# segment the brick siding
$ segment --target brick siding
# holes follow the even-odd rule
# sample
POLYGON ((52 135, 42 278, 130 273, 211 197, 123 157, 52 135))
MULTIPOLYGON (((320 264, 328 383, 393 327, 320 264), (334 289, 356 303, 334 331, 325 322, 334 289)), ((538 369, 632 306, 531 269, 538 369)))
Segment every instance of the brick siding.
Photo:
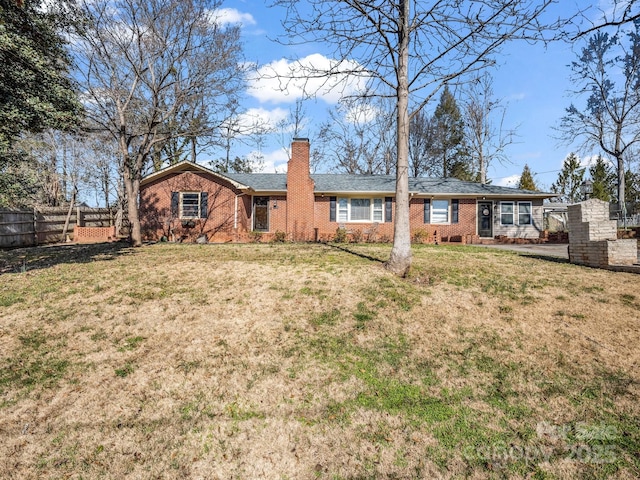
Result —
POLYGON ((141 187, 141 196, 140 208, 143 237, 147 240, 158 240, 164 236, 169 240, 182 241, 194 241, 202 235, 206 236, 208 241, 222 242, 239 240, 250 229, 251 207, 251 198, 235 188, 228 182, 203 172, 194 172, 188 171, 170 174, 141 187), (207 217, 184 221, 171 211, 171 200, 172 192, 208 192, 208 208, 207 217), (235 214, 236 200, 237 198, 237 218, 235 214))
POLYGON ((287 212, 286 231, 290 239, 296 241, 307 241, 315 239, 314 204, 314 183, 309 174, 309 155, 310 147, 308 139, 294 139, 292 146, 291 159, 288 163, 287 176, 287 212))
MULTIPOLYGON (((268 197, 269 229, 265 232, 252 232, 253 195, 236 188, 231 182, 205 171, 186 171, 170 172, 141 186, 141 217, 144 239, 158 240, 163 236, 170 240, 194 241, 203 234, 211 242, 272 240, 279 231, 285 233, 286 239, 295 241, 334 240, 338 228, 344 228, 352 240, 388 242, 394 238, 395 199, 388 193, 367 195, 368 198, 391 198, 392 222, 345 222, 331 221, 331 195, 314 192, 314 183, 309 172, 310 145, 308 139, 294 139, 286 178, 287 194, 270 195, 262 192, 255 195, 268 197), (208 218, 184 222, 171 212, 172 192, 208 192, 208 218)), ((433 200, 431 196, 417 195, 410 199, 410 224, 412 240, 422 242, 449 241, 467 243, 477 243, 477 199, 449 197, 449 224, 424 223, 424 209, 425 199, 433 200), (458 222, 452 223, 452 200, 458 200, 458 222)), ((499 208, 494 208, 494 236, 505 235, 512 237, 539 237, 542 218, 542 199, 532 199, 534 226, 504 227, 500 225, 499 208)), ((386 203, 383 203, 383 217, 386 217, 386 203)), ((495 207, 500 203, 493 199, 495 207)), ((446 198, 437 196, 434 200, 446 198)))

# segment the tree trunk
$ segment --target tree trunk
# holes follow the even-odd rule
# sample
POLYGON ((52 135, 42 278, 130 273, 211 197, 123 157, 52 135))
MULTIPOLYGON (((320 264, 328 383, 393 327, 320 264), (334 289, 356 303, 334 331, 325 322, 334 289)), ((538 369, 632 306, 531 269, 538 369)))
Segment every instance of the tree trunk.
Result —
POLYGON ((125 190, 127 197, 127 209, 130 232, 130 244, 134 247, 138 247, 142 245, 141 229, 138 204, 139 190, 139 179, 132 167, 130 159, 126 159, 125 162, 123 175, 125 190))
POLYGON ((397 275, 404 277, 409 271, 411 264, 411 255, 409 203, 408 164, 409 136, 409 122, 408 103, 409 95, 408 74, 409 20, 409 0, 404 0, 401 4, 401 31, 398 64, 397 115, 397 160, 396 183, 396 201, 393 245, 389 260, 385 264, 386 268, 397 275))
POLYGON ((626 207, 625 176, 625 172, 624 161, 620 153, 617 157, 617 176, 618 184, 617 188, 619 208, 623 217, 623 224, 626 229, 626 215, 627 217, 626 207))
POLYGON ((486 184, 486 166, 482 152, 480 152, 479 155, 479 165, 480 183, 482 184, 486 184))
MULTIPOLYGON (((74 190, 73 190, 70 202, 68 211, 63 228, 61 242, 65 242, 69 228, 70 220, 73 209, 76 199, 77 187, 74 186, 74 190)), ((79 226, 81 225, 76 225, 79 226)), ((76 240, 78 239, 73 239, 76 240)))

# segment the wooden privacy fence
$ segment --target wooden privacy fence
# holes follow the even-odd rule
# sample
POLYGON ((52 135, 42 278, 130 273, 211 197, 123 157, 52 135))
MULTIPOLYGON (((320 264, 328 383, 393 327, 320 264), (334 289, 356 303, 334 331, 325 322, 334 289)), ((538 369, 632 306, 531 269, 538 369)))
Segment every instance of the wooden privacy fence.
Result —
MULTIPOLYGON (((0 248, 33 246, 50 243, 64 242, 68 239, 63 237, 63 232, 68 213, 68 207, 41 207, 43 208, 17 210, 5 209, 0 209, 0 248)), ((69 239, 73 239, 74 226, 86 227, 108 227, 113 225, 113 213, 108 209, 104 208, 100 209, 84 207, 77 207, 70 216, 67 232, 69 239)))

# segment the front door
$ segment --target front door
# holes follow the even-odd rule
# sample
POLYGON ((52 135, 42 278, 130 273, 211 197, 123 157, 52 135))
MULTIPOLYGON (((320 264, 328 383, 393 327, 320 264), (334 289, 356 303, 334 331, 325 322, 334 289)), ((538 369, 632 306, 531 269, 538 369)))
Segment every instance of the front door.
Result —
POLYGON ((262 231, 269 232, 269 197, 255 196, 257 197, 253 197, 253 231, 262 231))
POLYGON ((478 204, 478 234, 480 237, 493 238, 493 203, 490 201, 479 201, 478 204))

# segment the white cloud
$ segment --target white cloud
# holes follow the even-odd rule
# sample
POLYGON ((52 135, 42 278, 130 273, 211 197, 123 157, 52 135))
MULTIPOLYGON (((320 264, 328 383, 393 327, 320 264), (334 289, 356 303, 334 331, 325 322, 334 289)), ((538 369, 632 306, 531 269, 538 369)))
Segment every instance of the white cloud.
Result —
POLYGON ((272 130, 276 127, 278 123, 285 119, 288 115, 288 111, 281 108, 277 108, 270 110, 262 108, 250 108, 243 114, 239 116, 238 122, 242 130, 249 131, 272 130))
POLYGON ((281 148, 268 153, 260 153, 256 151, 250 152, 246 157, 252 160, 253 165, 259 167, 260 171, 264 173, 287 173, 288 152, 284 149, 281 148))
POLYGON ((516 187, 518 184, 520 180, 521 175, 517 174, 515 174, 510 176, 497 179, 496 180, 494 184, 498 186, 509 187, 516 187))
MULTIPOLYGON (((600 155, 594 155, 596 154, 592 155, 591 155, 580 158, 580 164, 583 168, 584 167, 588 168, 596 164, 597 160, 600 155)), ((609 159, 603 156, 604 162, 611 166, 615 164, 609 159)))
POLYGON ((313 54, 299 60, 291 62, 285 59, 276 60, 259 68, 253 75, 249 75, 248 82, 248 94, 264 103, 293 103, 298 99, 307 96, 313 96, 323 99, 326 103, 335 104, 343 97, 364 89, 366 79, 349 73, 363 70, 356 62, 348 61, 340 62, 326 57, 320 54, 313 54), (318 73, 329 70, 340 72, 329 77, 318 73))
POLYGON ((211 12, 210 17, 211 20, 220 25, 237 24, 244 26, 256 25, 257 23, 253 16, 249 13, 243 13, 233 8, 221 8, 211 12))
POLYGON ((508 101, 520 101, 525 99, 528 95, 524 92, 519 92, 517 93, 513 93, 509 95, 506 99, 508 101))
POLYGON ((349 108, 345 115, 345 120, 350 123, 362 125, 370 122, 374 120, 381 114, 381 110, 375 106, 366 104, 358 104, 349 108))

